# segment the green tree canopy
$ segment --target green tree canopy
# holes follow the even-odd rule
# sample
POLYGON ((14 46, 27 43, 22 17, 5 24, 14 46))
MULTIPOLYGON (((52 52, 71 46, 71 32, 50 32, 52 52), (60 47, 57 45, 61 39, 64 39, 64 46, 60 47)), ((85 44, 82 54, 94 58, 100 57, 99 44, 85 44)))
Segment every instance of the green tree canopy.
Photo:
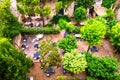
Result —
POLYGON ((62 5, 64 8, 68 8, 69 6, 74 0, 57 0, 62 2, 62 5))
POLYGON ((55 7, 56 13, 57 15, 58 13, 62 8, 62 2, 60 1, 58 2, 57 2, 55 7))
POLYGON ((94 6, 95 0, 83 0, 85 1, 81 0, 76 0, 76 6, 78 7, 82 6, 87 9, 88 8, 92 8, 93 4, 94 6))
POLYGON ((81 35, 84 40, 88 41, 90 46, 100 44, 102 38, 104 38, 106 33, 106 26, 101 22, 94 19, 92 19, 88 21, 85 25, 85 26, 82 27, 80 31, 81 35))
POLYGON ((117 46, 115 47, 120 48, 120 24, 118 22, 116 25, 112 27, 109 33, 111 43, 113 44, 111 45, 117 46))
POLYGON ((87 15, 86 17, 87 12, 86 14, 86 9, 82 7, 77 7, 79 8, 75 9, 74 16, 75 20, 79 22, 80 21, 86 19, 87 15))
POLYGON ((44 5, 43 12, 43 16, 49 18, 50 16, 51 11, 51 7, 46 5, 45 7, 44 5))
POLYGON ((77 48, 77 41, 75 37, 68 35, 63 39, 59 41, 61 42, 58 43, 58 47, 65 50, 67 52, 69 52, 73 49, 77 48))
POLYGON ((41 10, 40 6, 36 6, 34 10, 34 12, 38 14, 42 14, 42 8, 41 10))
POLYGON ((55 66, 59 67, 60 66, 60 62, 61 62, 60 56, 58 52, 57 45, 55 43, 50 40, 45 40, 47 41, 42 41, 40 44, 39 48, 40 48, 39 52, 41 56, 42 60, 41 64, 41 68, 42 66, 44 70, 51 66, 55 66))
POLYGON ((112 9, 107 9, 106 12, 106 14, 107 12, 106 17, 108 21, 110 20, 113 20, 115 17, 115 15, 112 9))
POLYGON ((30 59, 25 57, 24 53, 14 48, 12 44, 5 38, 0 38, 0 80, 25 80, 25 79, 30 67, 32 66, 32 61, 30 59))
POLYGON ((102 0, 102 5, 107 8, 110 8, 112 4, 113 4, 118 0, 102 0))
POLYGON ((12 38, 18 34, 19 34, 22 27, 22 24, 18 22, 18 19, 11 13, 10 8, 10 1, 8 0, 4 0, 6 1, 2 0, 2 2, 0 4, 0 36, 10 38, 12 38))
POLYGON ((118 77, 116 73, 117 71, 118 73, 118 65, 119 67, 117 60, 115 58, 101 57, 102 58, 93 56, 92 55, 91 53, 85 53, 87 62, 88 70, 88 75, 98 79, 99 80, 120 80, 116 78, 118 78, 118 77))
POLYGON ((86 60, 85 55, 80 54, 77 50, 71 50, 71 52, 69 52, 65 53, 65 54, 62 59, 64 66, 65 69, 76 74, 80 73, 81 72, 85 71, 85 68, 87 68, 87 64, 86 60))

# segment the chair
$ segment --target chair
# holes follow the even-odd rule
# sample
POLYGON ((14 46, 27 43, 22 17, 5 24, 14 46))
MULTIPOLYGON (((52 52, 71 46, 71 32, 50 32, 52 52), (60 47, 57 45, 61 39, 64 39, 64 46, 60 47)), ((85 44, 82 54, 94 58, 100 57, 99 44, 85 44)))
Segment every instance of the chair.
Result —
POLYGON ((35 60, 40 58, 40 55, 37 51, 33 56, 33 57, 35 60))
POLYGON ((66 69, 64 69, 64 65, 62 65, 62 73, 65 74, 67 73, 66 69))
POLYGON ((34 44, 34 48, 37 49, 38 49, 38 44, 34 44))
POLYGON ((94 45, 91 49, 91 52, 97 52, 98 50, 99 49, 95 46, 94 45))
POLYGON ((55 72, 55 70, 51 67, 49 67, 45 72, 47 77, 51 76, 50 75, 50 74, 54 74, 55 72))

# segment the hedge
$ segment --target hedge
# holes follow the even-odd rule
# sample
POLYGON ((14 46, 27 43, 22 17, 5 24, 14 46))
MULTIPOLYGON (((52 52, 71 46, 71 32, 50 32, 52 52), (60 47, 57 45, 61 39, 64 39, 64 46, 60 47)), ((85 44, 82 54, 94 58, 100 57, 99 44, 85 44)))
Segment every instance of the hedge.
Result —
POLYGON ((60 30, 56 29, 55 29, 52 27, 45 27, 37 28, 39 27, 35 28, 23 28, 21 32, 23 34, 36 34, 40 33, 41 34, 55 34, 60 32, 60 30))

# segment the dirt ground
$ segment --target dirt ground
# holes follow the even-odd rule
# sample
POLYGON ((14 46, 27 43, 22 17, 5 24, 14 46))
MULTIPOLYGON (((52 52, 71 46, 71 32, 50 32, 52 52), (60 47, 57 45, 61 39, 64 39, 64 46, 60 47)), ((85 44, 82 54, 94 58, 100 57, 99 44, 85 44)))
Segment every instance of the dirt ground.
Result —
MULTIPOLYGON (((50 77, 46 77, 45 73, 44 72, 40 67, 40 63, 38 62, 34 62, 34 66, 30 69, 30 74, 29 72, 28 76, 33 76, 34 78, 34 80, 56 80, 56 77, 62 75, 63 75, 62 70, 61 66, 60 68, 58 68, 54 67, 55 71, 56 71, 54 75, 53 73, 50 77)), ((28 37, 27 44, 29 47, 29 48, 24 51, 25 53, 26 54, 33 59, 32 56, 37 50, 35 50, 33 45, 37 42, 38 43, 43 40, 50 39, 51 39, 55 42, 57 42, 61 39, 62 39, 65 32, 64 29, 62 32, 58 34, 54 34, 44 35, 44 38, 42 40, 34 42, 34 43, 31 42, 34 37, 35 39, 35 35, 31 35, 28 37)), ((114 57, 114 49, 113 47, 108 40, 103 39, 101 43, 101 45, 97 45, 97 46, 99 50, 98 52, 94 52, 93 54, 98 57, 103 57, 107 56, 110 57, 114 57)), ((78 40, 77 44, 78 46, 78 50, 79 52, 83 52, 87 51, 88 45, 89 44, 85 41, 82 41, 78 40)), ((83 73, 75 75, 72 75, 68 73, 64 75, 66 76, 70 77, 68 78, 75 76, 79 79, 77 80, 85 80, 86 76, 87 76, 86 72, 83 72, 83 73)), ((59 50, 60 53, 62 53, 62 50, 59 50)))

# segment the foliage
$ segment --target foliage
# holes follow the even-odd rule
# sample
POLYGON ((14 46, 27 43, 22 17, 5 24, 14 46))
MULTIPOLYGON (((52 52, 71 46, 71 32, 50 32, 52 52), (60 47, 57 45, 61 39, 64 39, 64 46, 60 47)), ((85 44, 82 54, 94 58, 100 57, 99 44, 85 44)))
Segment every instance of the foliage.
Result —
POLYGON ((102 38, 104 38, 104 36, 106 33, 106 26, 101 22, 94 19, 92 19, 88 21, 85 26, 83 26, 80 30, 81 35, 84 40, 88 41, 90 46, 98 44, 100 44, 102 38))
POLYGON ((75 9, 74 16, 75 20, 79 22, 80 21, 86 19, 87 15, 86 17, 86 12, 85 8, 81 7, 77 7, 79 8, 75 9))
POLYGON ((60 19, 67 20, 65 21, 70 22, 71 21, 69 17, 67 16, 69 15, 55 15, 51 21, 55 24, 57 24, 58 23, 60 19))
POLYGON ((112 4, 113 4, 118 0, 103 0, 102 3, 103 6, 107 8, 110 8, 112 4))
POLYGON ((70 33, 74 32, 73 31, 74 25, 70 23, 69 22, 66 26, 66 31, 70 33))
POLYGON ((99 16, 94 19, 101 22, 105 25, 107 24, 107 20, 103 17, 99 16))
POLYGON ((38 14, 42 14, 42 8, 41 10, 40 6, 36 6, 34 10, 34 12, 38 14))
POLYGON ((120 48, 120 24, 118 22, 116 25, 112 27, 109 33, 111 43, 113 44, 111 45, 117 46, 115 47, 120 48))
POLYGON ((57 76, 57 80, 77 80, 77 78, 75 77, 71 78, 67 78, 67 76, 57 76))
POLYGON ((55 34, 60 32, 60 30, 55 29, 51 27, 44 27, 40 28, 23 28, 21 31, 21 33, 25 34, 23 33, 28 34, 39 34, 37 33, 44 34, 55 34))
POLYGON ((62 8, 62 2, 60 1, 58 2, 57 2, 55 7, 56 13, 57 15, 58 13, 62 8))
POLYGON ((93 77, 87 77, 86 80, 99 80, 93 77))
POLYGON ((58 27, 59 26, 61 30, 64 29, 66 29, 67 24, 68 24, 65 20, 61 19, 59 21, 58 27))
POLYGON ((73 33, 75 33, 79 34, 80 32, 80 27, 76 26, 74 27, 73 28, 73 33))
POLYGON ((21 30, 22 26, 21 28, 22 24, 20 27, 19 23, 18 25, 15 26, 14 24, 14 26, 2 25, 0 31, 0 36, 8 38, 13 38, 21 32, 21 30))
POLYGON ((39 0, 31 0, 33 1, 29 0, 17 0, 18 4, 17 7, 20 12, 20 13, 24 15, 25 14, 29 15, 34 14, 34 13, 33 9, 35 5, 36 7, 39 3, 39 0))
POLYGON ((67 29, 65 30, 69 32, 69 33, 73 32, 73 29, 74 25, 70 23, 69 23, 66 21, 62 19, 60 19, 59 22, 59 24, 58 24, 61 30, 63 29, 67 29))
POLYGON ((41 56, 42 60, 41 64, 41 68, 42 66, 45 71, 48 67, 52 66, 56 66, 59 67, 60 65, 61 59, 60 58, 60 54, 58 52, 57 46, 55 42, 53 42, 50 40, 45 40, 47 41, 42 41, 40 44, 39 48, 40 48, 39 52, 41 56))
POLYGON ((88 8, 92 8, 92 7, 95 2, 95 0, 83 0, 85 1, 81 0, 76 0, 76 6, 78 7, 82 6, 87 9, 88 8))
POLYGON ((57 0, 62 2, 62 5, 64 8, 68 8, 69 6, 74 0, 57 0))
POLYGON ((114 18, 114 13, 112 9, 107 9, 106 13, 108 14, 106 16, 107 20, 113 20, 114 18))
POLYGON ((58 47, 65 50, 67 52, 69 52, 73 49, 77 48, 77 41, 75 37, 68 35, 63 39, 59 41, 61 42, 58 43, 58 47))
POLYGON ((115 58, 101 57, 102 58, 93 56, 92 55, 91 53, 85 53, 87 62, 88 70, 89 71, 87 71, 89 76, 96 78, 100 80, 118 80, 116 79, 115 79, 117 75, 118 74, 114 73, 118 71, 118 65, 119 67, 117 60, 115 58))
POLYGON ((22 27, 21 28, 22 24, 18 22, 17 18, 15 17, 14 16, 11 12, 10 9, 10 1, 8 0, 4 1, 3 0, 0 4, 0 36, 10 38, 12 38, 18 34, 19 34, 22 27))
POLYGON ((44 5, 43 12, 43 16, 49 18, 50 16, 51 11, 51 7, 46 5, 45 7, 44 5))
POLYGON ((57 76, 57 80, 65 80, 67 77, 68 76, 57 76))
POLYGON ((77 78, 75 77, 71 78, 66 79, 68 80, 77 80, 77 78))
POLYGON ((26 76, 27 72, 28 74, 29 69, 32 65, 32 61, 28 58, 25 57, 24 53, 14 48, 14 46, 5 38, 0 38, 0 70, 1 68, 0 73, 0 80, 25 80, 26 76))
POLYGON ((111 29, 112 27, 118 23, 118 21, 116 20, 111 20, 107 22, 107 26, 111 29))
POLYGON ((71 52, 69 52, 65 53, 65 54, 62 59, 63 60, 64 68, 69 71, 74 73, 77 74, 86 70, 84 69, 87 67, 87 63, 84 55, 80 54, 77 50, 71 50, 71 52))

